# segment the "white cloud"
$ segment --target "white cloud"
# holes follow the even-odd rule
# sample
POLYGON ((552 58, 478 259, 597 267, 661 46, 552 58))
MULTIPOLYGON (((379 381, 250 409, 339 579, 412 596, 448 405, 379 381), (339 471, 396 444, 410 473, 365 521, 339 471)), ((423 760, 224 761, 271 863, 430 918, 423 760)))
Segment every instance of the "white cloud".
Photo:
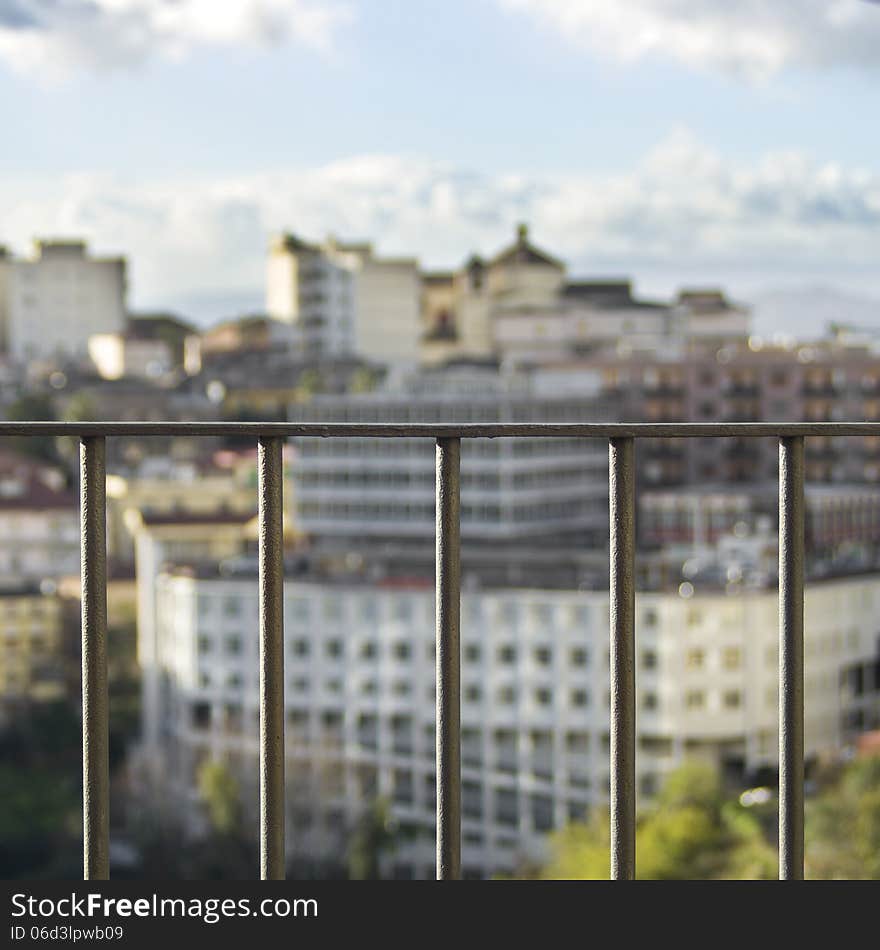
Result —
POLYGON ((136 65, 153 56, 179 60, 201 46, 270 46, 293 41, 325 53, 330 51, 338 30, 352 19, 352 8, 346 0, 0 0, 0 58, 20 73, 60 75, 82 68, 111 69, 136 65))
POLYGON ((763 283, 793 277, 877 281, 877 234, 880 227, 880 173, 815 162, 800 153, 774 153, 754 163, 733 162, 720 156, 683 130, 659 143, 637 166, 619 173, 536 177, 521 174, 485 175, 422 158, 382 155, 356 157, 315 168, 223 178, 129 183, 105 176, 73 176, 43 180, 0 182, 0 237, 21 252, 33 236, 86 236, 98 250, 130 255, 134 304, 142 306, 204 292, 249 291, 261 299, 266 241, 271 232, 288 228, 308 239, 319 239, 332 232, 344 238, 371 238, 381 253, 418 255, 425 267, 457 265, 473 250, 489 255, 510 240, 516 221, 529 221, 535 241, 568 260, 573 274, 666 274, 670 281, 713 280, 737 273, 763 283))
POLYGON ((702 70, 718 70, 761 80, 788 66, 820 69, 835 66, 880 67, 880 7, 869 0, 496 0, 504 9, 524 13, 582 47, 626 64, 647 57, 668 58, 702 70))

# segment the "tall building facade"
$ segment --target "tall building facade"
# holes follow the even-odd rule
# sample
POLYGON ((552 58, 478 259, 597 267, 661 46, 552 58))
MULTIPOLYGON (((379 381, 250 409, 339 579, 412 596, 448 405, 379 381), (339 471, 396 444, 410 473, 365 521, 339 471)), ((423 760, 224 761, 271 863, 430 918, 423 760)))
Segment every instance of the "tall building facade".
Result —
POLYGON ((420 282, 416 260, 407 258, 383 258, 376 255, 371 244, 340 242, 332 238, 322 244, 308 243, 289 233, 274 237, 270 245, 266 278, 266 309, 269 316, 295 326, 298 331, 298 345, 305 354, 328 356, 358 356, 390 363, 415 364, 418 360, 420 282))
MULTIPOLYGON (((461 464, 462 536, 474 543, 516 541, 559 543, 607 538, 607 446, 602 440, 558 438, 464 439, 461 464)), ((334 538, 356 546, 359 540, 417 540, 434 543, 435 451, 433 439, 297 439, 293 469, 296 512, 299 527, 314 539, 334 538)), ((541 372, 499 375, 493 369, 465 368, 417 372, 390 380, 383 388, 355 396, 317 397, 296 409, 296 421, 323 422, 453 423, 609 421, 613 416, 613 404, 599 397, 591 374, 582 374, 565 389, 557 379, 546 389, 541 372)))
POLYGON ((7 352, 15 359, 23 361, 55 357, 88 358, 88 339, 95 334, 111 334, 123 332, 126 320, 126 262, 123 257, 99 258, 89 255, 85 242, 37 240, 31 257, 18 259, 7 254, 0 256, 0 317, 2 321, 2 336, 7 352))
MULTIPOLYGON (((826 340, 794 345, 767 345, 754 340, 747 344, 733 342, 684 351, 650 353, 607 349, 545 362, 542 368, 549 378, 555 371, 566 377, 583 373, 599 375, 601 393, 617 405, 620 419, 636 422, 785 422, 874 421, 880 419, 880 373, 876 351, 872 347, 826 340)), ((669 439, 640 441, 640 483, 653 486, 772 480, 777 476, 778 450, 775 439, 729 437, 716 439, 669 439)), ((810 483, 875 483, 880 476, 880 436, 811 436, 805 445, 805 476, 810 483)))

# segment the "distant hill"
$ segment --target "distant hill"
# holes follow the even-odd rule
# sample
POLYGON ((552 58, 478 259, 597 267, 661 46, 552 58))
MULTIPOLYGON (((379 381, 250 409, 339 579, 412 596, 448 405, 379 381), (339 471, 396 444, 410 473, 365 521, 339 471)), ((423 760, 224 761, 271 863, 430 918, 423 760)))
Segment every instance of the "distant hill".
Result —
MULTIPOLYGON (((265 306, 264 290, 260 289, 252 291, 224 291, 196 293, 181 295, 171 300, 159 302, 159 307, 171 309, 185 319, 202 328, 243 315, 262 314, 265 306)), ((150 309, 158 309, 151 304, 150 309)))
MULTIPOLYGON (((770 339, 776 332, 801 338, 813 338, 824 335, 830 322, 850 323, 877 330, 880 339, 880 299, 838 290, 829 286, 818 286, 797 288, 771 288, 751 294, 744 293, 734 294, 734 298, 753 306, 754 334, 770 339)), ((264 295, 261 289, 250 291, 241 290, 195 293, 157 303, 161 307, 170 307, 183 317, 203 327, 246 314, 262 314, 264 306, 264 295)))
POLYGON ((825 334, 828 324, 833 322, 853 324, 862 327, 876 330, 880 338, 880 298, 876 298, 843 292, 827 286, 817 286, 798 289, 772 289, 752 295, 747 301, 753 308, 754 334, 771 339, 775 332, 802 338, 814 338, 825 334))

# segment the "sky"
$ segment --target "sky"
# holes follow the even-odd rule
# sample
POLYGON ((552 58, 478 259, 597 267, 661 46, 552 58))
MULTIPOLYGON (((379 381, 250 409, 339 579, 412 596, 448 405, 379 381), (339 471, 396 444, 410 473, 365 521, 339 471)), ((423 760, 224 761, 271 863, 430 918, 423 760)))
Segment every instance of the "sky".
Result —
POLYGON ((567 261, 573 277, 630 276, 645 296, 667 296, 683 285, 721 285, 744 301, 817 287, 861 300, 880 296, 880 3, 863 0, 397 0, 0 0, 0 243, 25 254, 33 237, 86 237, 97 252, 128 255, 132 306, 141 309, 169 307, 203 321, 261 307, 267 238, 283 228, 315 241, 326 236, 372 240, 380 253, 414 255, 427 268, 455 267, 474 251, 490 255, 510 241, 517 222, 529 222, 534 242, 567 261))

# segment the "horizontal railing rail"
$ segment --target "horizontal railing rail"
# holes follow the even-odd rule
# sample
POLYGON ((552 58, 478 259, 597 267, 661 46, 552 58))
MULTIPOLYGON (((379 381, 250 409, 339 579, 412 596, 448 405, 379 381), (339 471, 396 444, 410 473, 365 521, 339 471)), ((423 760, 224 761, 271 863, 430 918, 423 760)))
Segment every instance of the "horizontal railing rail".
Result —
POLYGON ((256 443, 262 437, 468 438, 535 437, 650 438, 800 437, 813 436, 880 436, 880 422, 826 422, 784 423, 745 422, 693 423, 517 423, 513 422, 450 424, 407 423, 233 422, 20 422, 0 421, 0 436, 115 437, 180 436, 252 436, 256 443))
POLYGON ((0 422, 0 436, 64 436, 80 438, 81 523, 84 878, 101 879, 109 877, 109 800, 106 611, 105 441, 107 437, 251 436, 258 449, 261 878, 284 877, 285 837, 283 623, 282 441, 289 437, 428 438, 436 440, 436 655, 437 879, 461 877, 460 661, 460 440, 472 438, 575 437, 607 439, 609 446, 610 579, 610 637, 611 877, 631 880, 635 875, 635 579, 635 443, 642 438, 767 437, 779 441, 779 877, 800 880, 804 872, 804 797, 803 612, 804 586, 804 448, 806 436, 880 436, 880 422, 772 423, 516 423, 422 424, 279 422, 6 422, 0 422))

